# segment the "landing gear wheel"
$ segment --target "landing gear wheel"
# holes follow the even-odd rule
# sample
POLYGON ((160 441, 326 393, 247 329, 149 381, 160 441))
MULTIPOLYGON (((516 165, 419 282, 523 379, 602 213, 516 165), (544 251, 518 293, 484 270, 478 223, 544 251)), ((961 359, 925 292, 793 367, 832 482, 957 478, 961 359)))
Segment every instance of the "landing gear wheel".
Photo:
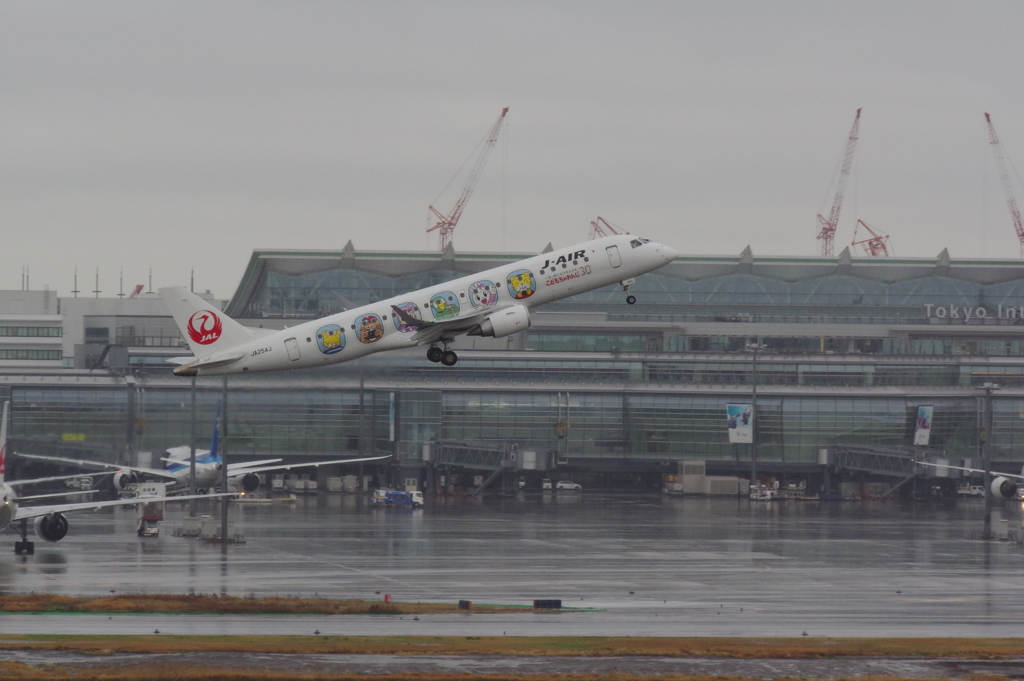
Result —
POLYGON ((444 352, 440 348, 436 347, 430 347, 427 352, 427 359, 432 362, 435 363, 441 362, 444 352))
POLYGON ((457 355, 454 351, 448 350, 443 352, 441 360, 441 363, 446 366, 453 366, 457 363, 458 359, 457 355))
POLYGON ((34 542, 28 541, 27 538, 27 519, 22 519, 18 531, 23 541, 15 541, 15 555, 34 555, 34 542))
POLYGON ((636 297, 632 295, 628 295, 626 299, 627 304, 631 305, 635 304, 636 300, 636 297))

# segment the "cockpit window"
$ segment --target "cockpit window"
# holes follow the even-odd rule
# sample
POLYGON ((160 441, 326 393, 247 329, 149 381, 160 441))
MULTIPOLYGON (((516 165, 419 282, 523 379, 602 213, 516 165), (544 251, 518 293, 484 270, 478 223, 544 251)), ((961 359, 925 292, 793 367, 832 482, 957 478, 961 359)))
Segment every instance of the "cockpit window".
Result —
POLYGON ((633 249, 637 248, 647 243, 649 243, 649 239, 637 238, 633 238, 630 243, 633 249))

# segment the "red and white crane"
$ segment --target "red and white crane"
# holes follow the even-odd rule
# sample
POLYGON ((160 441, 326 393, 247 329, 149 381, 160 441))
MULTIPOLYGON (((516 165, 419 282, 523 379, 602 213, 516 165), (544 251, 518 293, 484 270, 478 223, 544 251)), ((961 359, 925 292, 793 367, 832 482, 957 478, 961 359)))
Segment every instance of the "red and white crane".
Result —
POLYGON ((596 221, 591 221, 590 239, 593 240, 599 238, 613 235, 628 234, 629 232, 620 231, 617 227, 608 222, 601 217, 597 217, 596 221))
POLYGON ((454 230, 477 183, 488 158, 497 140, 502 124, 509 109, 505 107, 502 111, 497 121, 483 141, 483 146, 461 195, 447 216, 443 214, 432 205, 427 207, 429 212, 439 221, 425 231, 429 232, 440 230, 439 239, 439 250, 443 252, 452 241, 454 230))
POLYGON ((873 257, 887 257, 891 255, 889 241, 889 236, 879 230, 877 231, 862 220, 858 220, 852 243, 853 246, 861 246, 866 254, 873 257), (870 236, 858 241, 856 236, 862 226, 870 236))
POLYGON ((1002 181, 1013 224, 1020 244, 1021 254, 1024 258, 1024 223, 1014 195, 1006 162, 999 140, 989 114, 985 114, 989 139, 996 161, 999 174, 1002 181))
POLYGON ((839 216, 843 200, 846 182, 849 176, 857 140, 861 113, 861 109, 858 109, 848 139, 844 157, 838 179, 838 184, 831 211, 827 219, 819 213, 817 217, 817 225, 818 231, 817 238, 821 243, 821 256, 832 256, 834 252, 834 237, 838 224, 839 216))

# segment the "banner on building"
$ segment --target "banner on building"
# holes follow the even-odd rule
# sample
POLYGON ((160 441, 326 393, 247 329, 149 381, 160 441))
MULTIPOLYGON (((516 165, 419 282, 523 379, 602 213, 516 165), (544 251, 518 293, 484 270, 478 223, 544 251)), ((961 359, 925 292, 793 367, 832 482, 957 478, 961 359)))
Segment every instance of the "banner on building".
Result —
POLYGON ((753 408, 751 404, 747 403, 739 404, 727 404, 728 430, 730 443, 753 443, 753 408))
POLYGON ((933 405, 920 405, 918 409, 914 441, 914 445, 929 445, 933 414, 933 405))

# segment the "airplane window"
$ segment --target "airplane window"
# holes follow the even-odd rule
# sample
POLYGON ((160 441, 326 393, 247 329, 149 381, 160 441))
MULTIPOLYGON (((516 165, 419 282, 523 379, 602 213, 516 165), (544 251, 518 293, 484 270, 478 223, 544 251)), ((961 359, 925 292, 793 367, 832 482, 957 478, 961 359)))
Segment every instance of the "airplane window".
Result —
POLYGON ((643 245, 643 242, 639 239, 632 239, 630 243, 631 247, 634 249, 639 247, 643 245))
POLYGON ((565 269, 567 268, 567 265, 564 263, 562 263, 562 268, 565 269))

